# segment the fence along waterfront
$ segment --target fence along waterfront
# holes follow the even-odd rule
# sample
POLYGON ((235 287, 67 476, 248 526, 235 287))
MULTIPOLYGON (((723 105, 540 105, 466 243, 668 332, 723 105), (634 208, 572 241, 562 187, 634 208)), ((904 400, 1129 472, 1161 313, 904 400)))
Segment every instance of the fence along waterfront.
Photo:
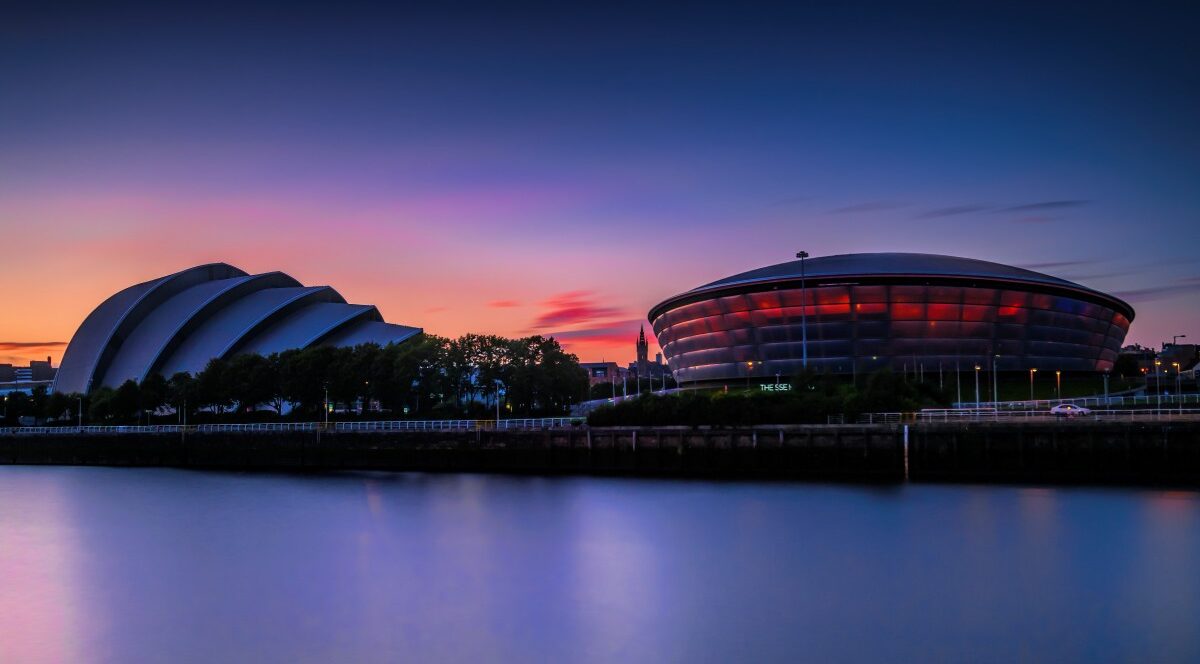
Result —
POLYGON ((382 431, 449 431, 550 429, 578 426, 584 423, 584 418, 569 417, 565 418, 531 418, 499 420, 423 420, 344 422, 332 422, 327 424, 318 422, 176 425, 122 426, 7 427, 0 429, 0 435, 126 434, 282 432, 341 431, 367 432, 382 431))

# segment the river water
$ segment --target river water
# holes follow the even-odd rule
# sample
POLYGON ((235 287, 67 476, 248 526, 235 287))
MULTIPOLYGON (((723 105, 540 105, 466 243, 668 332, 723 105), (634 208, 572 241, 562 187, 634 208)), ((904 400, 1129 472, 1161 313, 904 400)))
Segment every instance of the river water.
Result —
POLYGON ((362 473, 307 475, 247 474, 156 469, 0 467, 0 662, 158 662, 585 661, 657 662, 862 661, 1200 661, 1200 494, 1193 492, 969 486, 868 487, 814 484, 362 473))

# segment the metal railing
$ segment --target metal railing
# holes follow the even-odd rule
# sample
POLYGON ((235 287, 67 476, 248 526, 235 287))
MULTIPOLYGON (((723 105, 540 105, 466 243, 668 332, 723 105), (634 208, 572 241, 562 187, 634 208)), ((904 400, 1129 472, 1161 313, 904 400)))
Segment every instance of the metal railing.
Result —
MULTIPOLYGON (((979 403, 979 408, 990 408, 994 406, 1003 409, 1035 409, 1043 407, 1047 408, 1066 403, 1088 407, 1115 406, 1134 406, 1139 405, 1152 406, 1172 404, 1179 405, 1193 404, 1200 405, 1200 394, 1193 393, 1189 394, 1151 395, 1096 396, 1056 399, 1048 399, 992 402, 984 401, 979 403)), ((967 401, 956 404, 960 409, 971 409, 976 403, 967 401)))
POLYGON ((327 424, 320 422, 174 425, 124 426, 0 427, 0 435, 97 434, 146 434, 287 432, 339 431, 366 432, 401 431, 438 431, 519 430, 551 429, 578 426, 584 423, 585 419, 578 417, 560 418, 526 418, 502 420, 413 420, 331 422, 327 424))
POLYGON ((1200 420, 1200 408, 1172 408, 1095 409, 1086 415, 1053 414, 1047 409, 1032 410, 974 409, 931 409, 915 412, 864 413, 852 419, 843 415, 832 415, 828 417, 828 424, 889 424, 931 422, 978 422, 1001 421, 1012 423, 1059 421, 1153 421, 1200 420))

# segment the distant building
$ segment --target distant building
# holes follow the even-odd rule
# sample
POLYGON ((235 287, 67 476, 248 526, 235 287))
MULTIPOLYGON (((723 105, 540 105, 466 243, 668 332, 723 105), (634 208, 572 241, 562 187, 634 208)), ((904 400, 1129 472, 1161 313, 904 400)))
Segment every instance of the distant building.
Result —
POLYGON ((670 375, 670 368, 662 362, 662 353, 656 354, 654 362, 650 362, 648 358, 648 342, 645 335, 643 326, 640 330, 636 344, 637 360, 629 365, 629 372, 636 378, 660 380, 666 375, 670 375))
POLYGON ((167 378, 177 372, 199 373, 210 360, 248 352, 263 355, 317 346, 350 347, 368 342, 384 345, 403 342, 420 334, 422 329, 387 323, 374 305, 350 304, 331 286, 306 286, 280 271, 253 275, 223 262, 202 265, 128 287, 100 303, 81 324, 64 353, 53 389, 66 393, 88 393, 101 387, 117 387, 127 380, 141 381, 155 372, 167 378))
POLYGON ((33 389, 40 386, 49 389, 58 369, 52 366, 49 356, 46 361, 31 361, 29 366, 25 367, 15 366, 8 363, 0 364, 0 395, 12 392, 20 392, 31 393, 33 389))
POLYGON ((1173 367, 1174 363, 1179 363, 1179 370, 1185 370, 1190 369, 1196 365, 1198 357, 1198 349, 1197 344, 1164 344, 1162 349, 1158 356, 1164 367, 1173 367))
POLYGON ((589 384, 593 386, 602 383, 619 383, 627 377, 628 371, 621 367, 615 362, 583 362, 579 364, 588 373, 589 379, 589 384))
POLYGON ((677 380, 685 384, 722 384, 732 380, 769 380, 777 375, 790 376, 805 372, 850 374, 888 369, 906 371, 913 367, 996 366, 999 372, 1024 372, 1031 369, 1094 372, 1111 371, 1134 316, 1133 308, 1119 298, 1055 277, 1011 266, 959 257, 922 254, 880 253, 827 256, 773 265, 734 275, 671 297, 650 310, 648 318, 677 380))
POLYGON ((53 380, 56 374, 56 370, 52 365, 50 356, 44 361, 31 361, 28 369, 31 381, 49 381, 53 380))
POLYGON ((1129 357, 1135 362, 1137 369, 1142 373, 1149 373, 1153 371, 1154 367, 1154 362, 1157 355, 1154 349, 1145 347, 1138 344, 1133 344, 1122 347, 1119 354, 1122 357, 1129 357))

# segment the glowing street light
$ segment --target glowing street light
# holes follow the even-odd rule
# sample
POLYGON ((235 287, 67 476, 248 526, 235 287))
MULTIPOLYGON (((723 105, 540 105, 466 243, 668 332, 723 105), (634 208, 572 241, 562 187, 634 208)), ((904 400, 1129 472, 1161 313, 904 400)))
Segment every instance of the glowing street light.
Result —
POLYGON ((1029 371, 1030 387, 1030 397, 1031 407, 1034 400, 1034 375, 1038 370, 1035 368, 1031 368, 1029 371))
POLYGON ((1180 414, 1182 414, 1182 406, 1180 364, 1179 362, 1173 362, 1172 365, 1176 371, 1176 398, 1179 403, 1180 414))
POLYGON ((1062 400, 1061 391, 1061 370, 1056 370, 1056 388, 1057 398, 1060 402, 1062 400))
POLYGON ((805 259, 809 257, 808 251, 800 251, 795 256, 800 259, 801 275, 802 318, 802 368, 807 371, 807 346, 806 313, 807 304, 806 299, 805 268, 805 259))

